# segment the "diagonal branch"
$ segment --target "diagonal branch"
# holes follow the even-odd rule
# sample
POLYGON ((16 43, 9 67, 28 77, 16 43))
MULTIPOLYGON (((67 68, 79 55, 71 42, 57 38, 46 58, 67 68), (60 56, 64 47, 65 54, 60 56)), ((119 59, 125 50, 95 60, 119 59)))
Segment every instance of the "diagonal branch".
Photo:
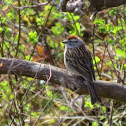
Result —
MULTIPOLYGON (((0 58, 0 63, 2 64, 0 68, 0 74, 15 74, 19 76, 23 76, 30 77, 34 78, 36 76, 37 79, 46 80, 47 80, 50 75, 50 71, 51 71, 51 75, 50 82, 52 86, 57 86, 57 85, 65 87, 70 89, 74 91, 79 94, 88 94, 87 86, 79 79, 72 75, 67 71, 60 68, 55 67, 50 65, 42 64, 30 61, 21 60, 17 59, 14 59, 0 58)), ((112 82, 104 81, 96 81, 95 84, 99 94, 102 97, 114 99, 119 101, 126 102, 126 86, 112 82)))

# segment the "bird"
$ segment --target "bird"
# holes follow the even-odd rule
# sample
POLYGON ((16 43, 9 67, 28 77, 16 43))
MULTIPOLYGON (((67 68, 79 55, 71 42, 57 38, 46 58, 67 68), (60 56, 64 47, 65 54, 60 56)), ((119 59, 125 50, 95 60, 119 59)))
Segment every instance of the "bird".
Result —
POLYGON ((95 84, 94 81, 96 80, 95 77, 95 73, 93 65, 93 62, 90 50, 88 48, 85 44, 82 39, 74 35, 69 35, 69 36, 66 41, 61 42, 65 44, 64 57, 64 63, 67 69, 75 75, 77 76, 81 76, 84 80, 85 81, 88 88, 89 93, 91 98, 91 103, 94 104, 97 102, 101 103, 101 99, 96 90, 95 84))

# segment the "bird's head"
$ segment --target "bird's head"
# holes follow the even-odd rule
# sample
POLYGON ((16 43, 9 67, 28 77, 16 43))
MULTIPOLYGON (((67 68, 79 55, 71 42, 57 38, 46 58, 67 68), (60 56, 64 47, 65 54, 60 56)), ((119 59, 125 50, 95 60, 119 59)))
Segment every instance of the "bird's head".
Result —
POLYGON ((84 44, 82 40, 78 37, 74 35, 71 35, 67 38, 68 39, 62 42, 65 44, 65 47, 70 49, 71 48, 75 48, 84 44))

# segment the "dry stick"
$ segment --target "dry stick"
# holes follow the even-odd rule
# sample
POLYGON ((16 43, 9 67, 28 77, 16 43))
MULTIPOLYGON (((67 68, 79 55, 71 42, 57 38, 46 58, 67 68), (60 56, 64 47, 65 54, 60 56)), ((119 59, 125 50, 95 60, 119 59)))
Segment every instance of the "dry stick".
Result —
MULTIPOLYGON (((96 69, 99 77, 101 80, 101 74, 99 72, 96 61, 95 57, 95 53, 94 42, 92 43, 93 49, 93 58, 95 62, 96 69)), ((95 25, 94 23, 93 30, 93 39, 94 41, 95 29, 95 25)))
MULTIPOLYGON (((20 43, 21 31, 21 15, 20 10, 18 10, 19 22, 19 29, 18 40, 17 44, 16 49, 15 57, 17 57, 19 45, 20 43)), ((19 8, 21 5, 20 4, 20 0, 18 0, 18 4, 19 8)))
POLYGON ((4 1, 0 2, 3 3, 7 5, 11 6, 16 9, 21 10, 23 10, 27 8, 36 8, 41 6, 45 6, 49 4, 52 0, 48 0, 48 2, 43 3, 35 5, 29 6, 25 6, 21 7, 17 6, 19 7, 12 5, 14 4, 10 4, 6 2, 2 2, 4 1))
POLYGON ((104 105, 106 109, 104 116, 106 117, 109 122, 109 114, 108 109, 109 101, 108 99, 105 105, 104 105))
MULTIPOLYGON (((22 11, 18 10, 19 16, 19 29, 18 40, 16 48, 16 52, 15 56, 16 58, 19 50, 20 41, 21 35, 21 12, 22 11)), ((24 118, 22 114, 20 113, 24 113, 23 110, 23 108, 20 108, 19 115, 18 113, 19 121, 21 119, 20 123, 21 121, 21 125, 25 125, 24 118)), ((18 7, 22 6, 20 4, 20 0, 18 0, 18 7)), ((15 75, 15 79, 17 83, 17 75, 15 75)), ((19 93, 19 98, 21 102, 21 97, 22 97, 19 93)))
MULTIPOLYGON (((14 62, 12 61, 9 67, 7 74, 8 73, 8 80, 11 88, 11 90, 13 92, 12 82, 11 83, 10 72, 14 62)), ((14 119, 15 119, 15 117, 17 114, 14 115, 13 118, 11 118, 13 120, 11 121, 10 126, 11 126, 12 123, 14 123, 14 119)), ((18 113, 17 107, 16 106, 14 99, 12 102, 14 103, 15 110, 16 109, 17 113, 18 113)), ((18 117, 19 117, 19 114, 18 114, 18 117)), ((11 107, 12 107, 12 106, 11 107)), ((9 113, 10 114, 10 113, 9 113)), ((10 117, 11 117, 11 116, 10 117)))
MULTIPOLYGON (((22 107, 28 103, 34 98, 38 96, 45 88, 47 86, 47 82, 44 87, 37 93, 30 99, 25 103, 24 104, 20 104, 19 108, 20 107, 22 107)), ((31 83, 30 87, 28 88, 22 100, 22 103, 23 101, 31 87, 33 83, 31 83)), ((39 70, 36 72, 36 74, 33 81, 31 82, 34 82, 35 79, 39 70)), ((40 67, 41 67, 41 66, 40 65, 40 67)))
MULTIPOLYGON (((0 45, 0 48, 1 56, 4 57, 4 52, 3 47, 5 37, 4 39, 5 35, 4 37, 5 34, 5 31, 3 30, 1 34, 1 37, 2 41, 0 45)), ((4 26, 5 25, 1 22, 0 26, 3 28, 4 26)), ((1 6, 0 12, 2 12, 2 8, 1 6)))
POLYGON ((16 126, 18 126, 18 124, 15 120, 16 113, 13 117, 9 112, 8 114, 10 118, 13 122, 12 122, 8 125, 11 126, 12 126, 12 123, 16 126))
POLYGON ((32 98, 26 102, 26 103, 22 105, 22 104, 24 100, 24 99, 28 93, 30 89, 33 84, 33 83, 37 76, 38 71, 39 72, 41 65, 41 63, 38 70, 37 70, 33 80, 26 92, 22 99, 19 107, 21 108, 22 107, 30 101, 31 101, 32 98))
MULTIPOLYGON (((2 43, 1 41, 0 48, 1 56, 4 57, 4 52, 3 48, 4 40, 4 35, 5 31, 3 30, 1 35, 2 43)), ((4 27, 2 25, 4 24, 1 23, 1 27, 4 27)))
POLYGON ((48 100, 48 102, 44 107, 39 116, 33 125, 34 126, 35 126, 38 121, 40 118, 43 112, 52 100, 52 97, 49 102, 48 100))
MULTIPOLYGON (((53 99, 52 97, 49 101, 44 107, 39 116, 36 120, 34 124, 33 125, 33 126, 37 123, 41 116, 43 112, 48 105, 52 100, 53 99)), ((50 75, 46 83, 47 86, 49 82, 49 80, 50 80, 52 75, 51 68, 50 69, 50 75)), ((40 92, 41 92, 41 91, 40 90, 40 92)))
POLYGON ((114 111, 113 109, 114 105, 114 101, 112 99, 112 102, 110 114, 109 126, 113 125, 112 124, 112 118, 114 111))
MULTIPOLYGON (((11 82, 12 79, 10 73, 8 75, 8 80, 11 90, 12 94, 14 92, 13 87, 12 80, 11 82)), ((19 111, 17 109, 16 102, 15 104, 15 99, 13 99, 12 102, 11 107, 14 106, 16 112, 15 112, 18 118, 19 118, 19 111)), ((10 116, 12 114, 10 113, 14 110, 10 109, 11 110, 8 112, 10 116)), ((11 122, 14 123, 14 120, 11 122)), ((13 119, 11 118, 10 118, 11 120, 13 119)), ((15 119, 15 116, 14 117, 15 119)))
MULTIPOLYGON (((93 56, 95 63, 96 69, 100 79, 101 79, 101 74, 99 72, 96 61, 95 57, 95 53, 94 42, 92 43, 93 49, 93 56)), ((95 23, 93 26, 93 39, 94 41, 95 31, 95 23)), ((97 114, 96 110, 93 111, 95 112, 97 119, 99 126, 100 124, 97 114)), ((96 15, 95 16, 96 18, 96 15)))
POLYGON ((34 53, 36 47, 38 43, 37 41, 34 46, 31 54, 29 59, 27 60, 31 60, 32 57, 34 53))

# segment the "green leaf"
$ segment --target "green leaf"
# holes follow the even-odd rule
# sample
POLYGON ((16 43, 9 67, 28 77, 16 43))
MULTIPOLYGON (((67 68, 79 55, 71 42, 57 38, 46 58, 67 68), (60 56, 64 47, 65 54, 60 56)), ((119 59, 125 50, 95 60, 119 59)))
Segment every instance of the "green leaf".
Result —
POLYGON ((61 106, 60 109, 60 110, 65 111, 69 110, 67 109, 69 108, 65 106, 61 106))
POLYGON ((92 126, 99 126, 98 123, 99 122, 94 122, 93 121, 92 126))
POLYGON ((26 11, 26 15, 35 15, 36 13, 33 9, 29 8, 27 8, 26 11))
POLYGON ((106 42, 110 44, 113 43, 114 45, 115 41, 113 39, 109 38, 105 41, 108 41, 106 42))
POLYGON ((79 15, 74 15, 74 20, 76 21, 81 17, 79 15))
POLYGON ((117 55, 118 55, 123 58, 126 58, 126 52, 120 49, 116 49, 115 51, 117 55))
POLYGON ((124 68, 126 69, 126 64, 124 64, 124 68))
POLYGON ((54 26, 51 28, 52 32, 56 35, 58 35, 63 34, 61 33, 65 30, 64 29, 61 25, 60 23, 56 23, 56 26, 54 26))
POLYGON ((15 15, 11 12, 10 12, 7 14, 10 19, 14 19, 15 17, 15 15))
POLYGON ((113 16, 117 15, 117 11, 112 9, 112 10, 109 11, 109 15, 112 16, 113 16))
POLYGON ((38 40, 37 33, 35 30, 34 32, 32 31, 28 33, 28 39, 31 43, 32 41, 34 45, 38 40))
POLYGON ((43 25, 43 21, 42 18, 38 18, 36 19, 37 25, 43 25))
POLYGON ((76 35, 76 31, 74 30, 72 30, 68 32, 71 33, 69 34, 76 35))
POLYGON ((39 117, 38 116, 42 113, 40 112, 31 112, 31 116, 39 117))
POLYGON ((121 28, 123 27, 117 26, 116 25, 112 31, 112 33, 117 34, 117 32, 118 32, 123 29, 121 28))
POLYGON ((90 101, 85 101, 85 106, 90 108, 93 109, 93 106, 90 101))
POLYGON ((102 110, 104 114, 106 111, 106 107, 102 106, 102 110))
POLYGON ((95 56, 96 63, 99 63, 100 62, 100 58, 97 56, 95 56))
POLYGON ((80 32, 80 25, 77 21, 76 26, 78 31, 79 30, 80 32))
POLYGON ((104 25, 105 24, 105 20, 101 18, 99 19, 96 18, 94 22, 94 24, 99 25, 104 25))
POLYGON ((4 28, 0 27, 0 33, 2 33, 3 29, 4 28))
MULTIPOLYGON (((29 60, 31 56, 30 55, 26 55, 25 58, 27 60, 29 60)), ((31 59, 32 61, 32 58, 31 59)))
POLYGON ((64 49, 64 45, 61 41, 60 43, 60 47, 63 49, 64 49))
POLYGON ((106 24, 105 27, 105 32, 106 30, 108 34, 109 33, 111 32, 113 28, 111 24, 106 24))

